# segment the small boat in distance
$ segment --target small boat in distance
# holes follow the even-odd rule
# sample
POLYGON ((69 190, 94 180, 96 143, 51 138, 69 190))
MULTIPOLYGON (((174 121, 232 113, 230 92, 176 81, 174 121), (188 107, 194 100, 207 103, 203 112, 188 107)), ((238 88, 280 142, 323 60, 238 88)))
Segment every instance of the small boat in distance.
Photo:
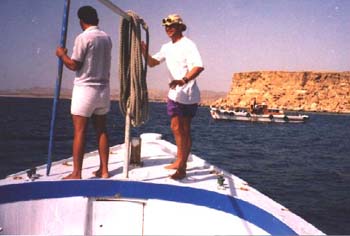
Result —
POLYGON ((309 119, 309 115, 303 115, 299 114, 293 115, 287 115, 281 110, 277 108, 270 108, 265 104, 253 104, 249 110, 249 108, 233 108, 227 109, 215 107, 210 106, 210 112, 213 119, 218 120, 233 120, 240 121, 263 122, 287 123, 302 123, 309 119))

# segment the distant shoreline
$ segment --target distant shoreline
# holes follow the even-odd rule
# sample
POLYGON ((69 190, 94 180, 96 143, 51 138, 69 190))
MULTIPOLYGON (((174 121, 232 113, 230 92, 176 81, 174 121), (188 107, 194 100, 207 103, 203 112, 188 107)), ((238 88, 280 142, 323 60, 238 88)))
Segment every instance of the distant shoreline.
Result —
MULTIPOLYGON (((9 97, 30 98, 49 98, 49 99, 54 97, 52 90, 47 88, 41 88, 37 87, 29 89, 11 90, 0 90, 0 97, 9 97)), ((199 104, 202 106, 208 106, 216 100, 226 95, 226 93, 222 92, 202 91, 202 102, 199 104)), ((150 89, 148 92, 149 101, 154 102, 161 103, 165 103, 167 100, 167 91, 150 89)), ((71 95, 72 93, 71 89, 62 88, 60 94, 60 99, 71 99, 71 95)), ((119 92, 114 89, 111 93, 111 101, 119 101, 119 92)))
MULTIPOLYGON (((0 97, 17 98, 37 98, 39 99, 44 98, 49 99, 53 99, 53 96, 48 95, 44 95, 24 94, 0 94, 0 97)), ((350 115, 350 113, 340 112, 320 111, 300 111, 288 110, 288 109, 284 111, 287 112, 299 112, 311 114, 313 113, 316 114, 324 114, 335 115, 339 114, 344 115, 350 115)), ((149 99, 149 102, 160 103, 166 103, 166 101, 165 100, 155 99, 149 99)), ((70 96, 61 96, 60 99, 72 100, 70 96)), ((211 106, 207 104, 202 103, 204 104, 200 104, 200 106, 207 107, 211 106)), ((113 98, 110 100, 115 101, 119 101, 119 99, 113 98)))
MULTIPOLYGON (((47 95, 35 95, 29 94, 31 95, 25 94, 0 94, 0 97, 11 97, 26 98, 53 98, 53 96, 47 95)), ((64 97, 60 97, 66 99, 65 95, 64 97)))
MULTIPOLYGON (((49 99, 53 99, 54 97, 50 95, 43 95, 25 94, 0 94, 0 97, 17 98, 36 98, 40 99, 42 98, 49 99)), ((150 102, 159 103, 166 103, 166 101, 161 99, 149 99, 150 102)), ((60 96, 60 99, 72 100, 70 96, 60 96)), ((113 101, 120 101, 114 96, 110 99, 113 101)))

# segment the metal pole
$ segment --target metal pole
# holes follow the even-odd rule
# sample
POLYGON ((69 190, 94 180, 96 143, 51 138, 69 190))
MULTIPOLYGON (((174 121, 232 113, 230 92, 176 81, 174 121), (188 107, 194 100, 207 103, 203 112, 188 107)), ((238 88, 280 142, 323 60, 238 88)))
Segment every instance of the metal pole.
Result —
MULTIPOLYGON (((50 126, 50 138, 49 142, 48 153, 47 168, 46 175, 49 175, 50 173, 51 166, 52 162, 52 154, 54 141, 55 131, 56 112, 60 94, 62 77, 63 67, 63 62, 59 57, 58 62, 58 72, 56 82, 54 98, 53 103, 52 114, 50 126)), ((61 31, 60 46, 65 48, 67 35, 68 27, 69 10, 70 6, 70 0, 65 0, 61 31)))
POLYGON ((123 174, 124 178, 128 178, 128 174, 130 157, 130 147, 131 149, 130 140, 130 125, 131 121, 130 116, 130 109, 128 106, 125 119, 125 153, 124 157, 123 174))
POLYGON ((113 4, 113 3, 108 0, 99 0, 99 1, 114 12, 121 16, 129 21, 131 21, 131 17, 125 12, 117 6, 113 4))

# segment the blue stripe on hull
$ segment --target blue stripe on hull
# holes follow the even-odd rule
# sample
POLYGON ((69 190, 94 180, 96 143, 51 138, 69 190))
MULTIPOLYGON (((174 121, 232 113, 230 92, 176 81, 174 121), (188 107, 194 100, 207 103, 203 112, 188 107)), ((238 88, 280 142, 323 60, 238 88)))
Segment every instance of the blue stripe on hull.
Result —
POLYGON ((108 180, 70 180, 68 181, 58 181, 36 182, 0 186, 0 204, 13 202, 33 200, 53 198, 61 198, 78 196, 89 197, 106 197, 118 195, 125 198, 156 199, 190 204, 207 207, 235 215, 263 229, 270 234, 275 235, 297 235, 291 228, 269 213, 245 201, 226 195, 211 191, 186 187, 170 185, 130 181, 108 180))

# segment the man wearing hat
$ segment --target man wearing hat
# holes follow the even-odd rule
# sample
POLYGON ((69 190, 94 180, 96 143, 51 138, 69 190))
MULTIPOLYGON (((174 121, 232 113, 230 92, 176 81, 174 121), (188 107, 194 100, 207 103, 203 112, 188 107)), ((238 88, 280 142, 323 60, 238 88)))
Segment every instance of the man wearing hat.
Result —
POLYGON ((204 69, 200 54, 195 43, 182 34, 187 28, 181 17, 177 14, 172 14, 162 20, 162 24, 165 28, 165 32, 169 37, 172 40, 161 47, 160 51, 152 56, 146 54, 146 46, 143 42, 143 55, 148 58, 148 66, 153 67, 158 65, 162 62, 165 62, 170 73, 167 109, 168 114, 171 118, 171 127, 177 147, 177 160, 164 168, 177 170, 171 177, 174 179, 183 179, 186 175, 186 163, 191 151, 192 142, 191 135, 191 122, 196 113, 198 105, 200 101, 200 92, 196 82, 196 78, 204 69))
POLYGON ((109 178, 108 168, 109 150, 108 137, 106 127, 106 118, 107 114, 110 109, 110 90, 109 83, 111 60, 111 51, 112 45, 110 37, 103 31, 99 29, 98 25, 99 21, 96 10, 90 6, 82 6, 77 13, 79 22, 83 32, 76 37, 71 58, 67 54, 67 49, 60 47, 56 48, 56 53, 57 57, 61 58, 66 67, 76 72, 72 96, 71 107, 71 111, 74 129, 73 152, 73 172, 63 179, 82 179, 81 175, 84 153, 86 135, 88 124, 90 116, 96 132, 98 147, 100 158, 100 166, 98 170, 92 173, 97 177, 109 178))

